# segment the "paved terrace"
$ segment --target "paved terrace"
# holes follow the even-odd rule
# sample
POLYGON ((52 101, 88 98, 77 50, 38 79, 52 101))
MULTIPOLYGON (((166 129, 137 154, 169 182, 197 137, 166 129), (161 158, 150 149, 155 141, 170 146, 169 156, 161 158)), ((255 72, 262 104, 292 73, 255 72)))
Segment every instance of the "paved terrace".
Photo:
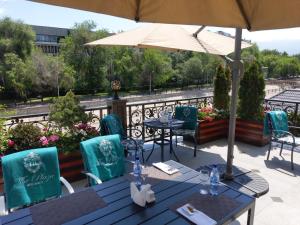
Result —
MULTIPOLYGON (((290 153, 287 149, 283 151, 282 157, 279 156, 279 149, 274 148, 271 153, 270 160, 266 162, 266 157, 268 146, 262 147, 258 147, 238 142, 236 142, 235 151, 234 165, 258 172, 263 177, 269 182, 270 189, 268 193, 260 198, 256 199, 255 217, 254 224, 259 225, 296 225, 300 224, 300 196, 299 192, 300 184, 300 153, 296 151, 294 155, 295 169, 292 173, 290 166, 290 153)), ((227 139, 221 139, 213 142, 198 146, 197 158, 193 158, 193 148, 188 146, 179 145, 176 152, 183 164, 195 169, 203 165, 218 163, 225 163, 227 156, 227 139)), ((160 149, 156 148, 148 163, 149 164, 160 159, 160 149)), ((246 213, 231 224, 232 225, 246 224, 246 213)), ((72 184, 78 189, 82 189, 86 181, 81 181, 72 184)), ((170 159, 167 148, 165 148, 165 156, 166 160, 170 159)), ((147 148, 151 148, 149 143, 147 148)))

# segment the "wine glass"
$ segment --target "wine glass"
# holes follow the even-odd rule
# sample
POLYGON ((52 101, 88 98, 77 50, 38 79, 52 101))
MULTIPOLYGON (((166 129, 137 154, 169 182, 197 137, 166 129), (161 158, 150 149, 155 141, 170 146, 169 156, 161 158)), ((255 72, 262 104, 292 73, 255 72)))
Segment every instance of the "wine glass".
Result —
MULTIPOLYGON (((207 183, 209 180, 209 171, 207 169, 203 169, 199 171, 200 173, 200 178, 199 178, 200 180, 202 185, 207 185, 207 183)), ((200 190, 200 194, 208 194, 208 191, 205 189, 201 188, 200 190)))

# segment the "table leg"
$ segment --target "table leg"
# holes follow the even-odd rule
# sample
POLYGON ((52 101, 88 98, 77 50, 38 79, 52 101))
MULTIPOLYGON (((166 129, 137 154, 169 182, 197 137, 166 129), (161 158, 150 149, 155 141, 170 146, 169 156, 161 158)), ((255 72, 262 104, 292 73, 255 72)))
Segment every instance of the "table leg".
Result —
POLYGON ((164 135, 165 137, 164 131, 166 130, 162 129, 161 130, 161 161, 164 162, 164 137, 165 139, 164 135))
POLYGON ((254 202, 252 206, 248 211, 247 225, 253 225, 254 223, 254 216, 255 208, 255 204, 254 202))
POLYGON ((179 162, 179 159, 176 154, 173 148, 172 138, 173 134, 172 136, 172 131, 170 128, 170 154, 173 154, 177 161, 179 162))

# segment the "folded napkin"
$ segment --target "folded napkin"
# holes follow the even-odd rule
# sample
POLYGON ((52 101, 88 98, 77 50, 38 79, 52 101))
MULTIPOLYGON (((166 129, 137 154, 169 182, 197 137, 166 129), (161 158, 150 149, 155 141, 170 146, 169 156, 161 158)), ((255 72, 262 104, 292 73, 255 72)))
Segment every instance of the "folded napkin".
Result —
POLYGON ((200 225, 216 225, 217 223, 217 222, 202 212, 194 208, 189 204, 186 204, 177 209, 178 214, 179 213, 195 224, 200 225))
POLYGON ((152 165, 164 172, 170 175, 174 174, 178 172, 179 172, 179 170, 168 165, 164 163, 160 162, 156 163, 153 163, 152 165))

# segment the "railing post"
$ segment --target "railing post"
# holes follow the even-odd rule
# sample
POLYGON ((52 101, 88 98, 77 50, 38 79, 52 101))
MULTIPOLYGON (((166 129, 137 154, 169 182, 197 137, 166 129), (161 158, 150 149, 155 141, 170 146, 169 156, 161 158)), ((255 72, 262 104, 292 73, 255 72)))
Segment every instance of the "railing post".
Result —
POLYGON ((125 130, 127 129, 127 115, 126 108, 127 100, 125 99, 119 99, 117 100, 112 100, 107 102, 107 105, 110 106, 111 106, 111 108, 110 112, 119 116, 122 122, 122 124, 125 130))
POLYGON ((296 106, 293 118, 293 122, 296 121, 298 112, 298 108, 299 104, 297 103, 296 102, 296 106))
POLYGON ((142 104, 142 122, 141 120, 142 124, 141 123, 142 127, 142 138, 144 141, 145 137, 145 126, 143 126, 143 123, 145 119, 145 104, 142 104))
POLYGON ((129 127, 129 136, 132 137, 132 106, 129 105, 128 107, 129 119, 128 123, 127 123, 129 127))

